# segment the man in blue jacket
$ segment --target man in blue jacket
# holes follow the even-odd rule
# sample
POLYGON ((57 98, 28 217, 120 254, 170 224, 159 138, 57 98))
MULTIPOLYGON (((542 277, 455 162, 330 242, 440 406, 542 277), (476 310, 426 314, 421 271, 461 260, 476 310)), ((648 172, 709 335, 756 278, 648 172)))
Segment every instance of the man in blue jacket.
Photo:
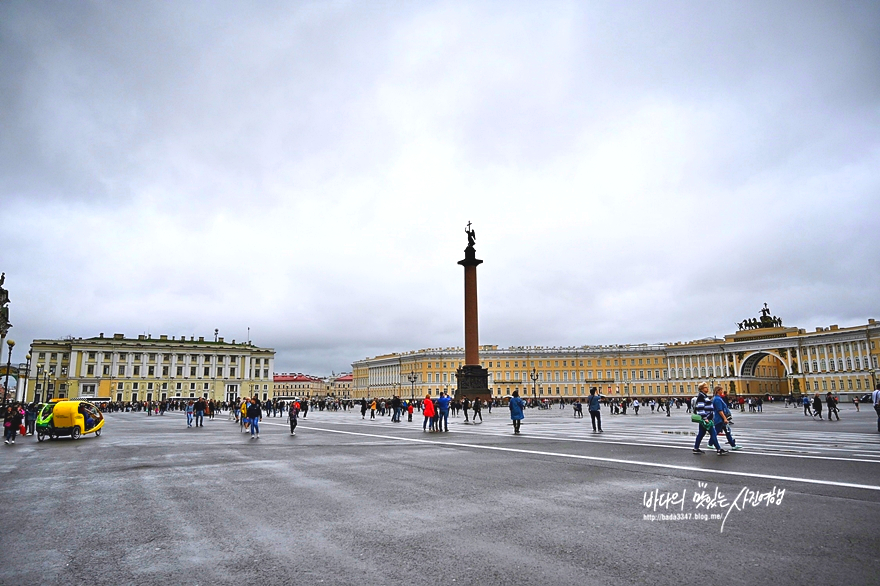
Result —
POLYGON ((443 426, 443 431, 448 432, 448 418, 451 399, 447 392, 442 392, 440 397, 437 399, 438 415, 438 430, 439 432, 443 426))

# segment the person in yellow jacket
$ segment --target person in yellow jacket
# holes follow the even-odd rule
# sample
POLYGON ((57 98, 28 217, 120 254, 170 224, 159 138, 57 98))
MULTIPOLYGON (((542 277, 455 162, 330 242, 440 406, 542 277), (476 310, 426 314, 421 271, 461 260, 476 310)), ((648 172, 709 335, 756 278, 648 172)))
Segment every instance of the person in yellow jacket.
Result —
POLYGON ((245 398, 242 402, 240 408, 240 431, 245 432, 249 426, 249 422, 247 416, 247 409, 250 398, 245 398))

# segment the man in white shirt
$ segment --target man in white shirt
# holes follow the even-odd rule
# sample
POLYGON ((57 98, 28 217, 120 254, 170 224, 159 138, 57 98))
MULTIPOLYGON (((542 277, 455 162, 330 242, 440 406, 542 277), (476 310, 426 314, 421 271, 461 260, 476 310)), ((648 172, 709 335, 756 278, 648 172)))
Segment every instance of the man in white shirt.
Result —
POLYGON ((880 433, 880 383, 877 382, 876 389, 872 394, 872 399, 874 408, 877 413, 878 417, 878 433, 880 433))

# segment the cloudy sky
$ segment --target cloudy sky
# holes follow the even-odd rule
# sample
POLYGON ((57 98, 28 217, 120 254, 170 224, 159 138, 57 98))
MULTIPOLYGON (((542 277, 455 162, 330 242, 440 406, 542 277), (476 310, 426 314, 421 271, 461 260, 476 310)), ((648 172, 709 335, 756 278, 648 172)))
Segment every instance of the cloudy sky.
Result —
POLYGON ((348 370, 353 360, 393 351, 463 344, 462 257, 468 220, 478 235, 481 342, 504 346, 663 342, 724 335, 766 303, 790 326, 855 325, 880 315, 880 8, 877 2, 144 2, 8 0, 0 3, 0 198, 3 220, 0 262, 10 294, 11 336, 24 347, 34 338, 144 333, 246 339, 277 349, 276 370, 323 374, 348 370))

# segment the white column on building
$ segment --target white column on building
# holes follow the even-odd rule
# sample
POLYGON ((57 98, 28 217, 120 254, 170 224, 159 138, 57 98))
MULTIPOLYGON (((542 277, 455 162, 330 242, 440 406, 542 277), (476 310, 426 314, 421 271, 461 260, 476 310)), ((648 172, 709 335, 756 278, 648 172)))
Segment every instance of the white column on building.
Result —
POLYGON ((72 378, 76 378, 78 375, 78 361, 77 363, 78 356, 78 352, 75 350, 71 350, 70 356, 68 377, 72 378))

